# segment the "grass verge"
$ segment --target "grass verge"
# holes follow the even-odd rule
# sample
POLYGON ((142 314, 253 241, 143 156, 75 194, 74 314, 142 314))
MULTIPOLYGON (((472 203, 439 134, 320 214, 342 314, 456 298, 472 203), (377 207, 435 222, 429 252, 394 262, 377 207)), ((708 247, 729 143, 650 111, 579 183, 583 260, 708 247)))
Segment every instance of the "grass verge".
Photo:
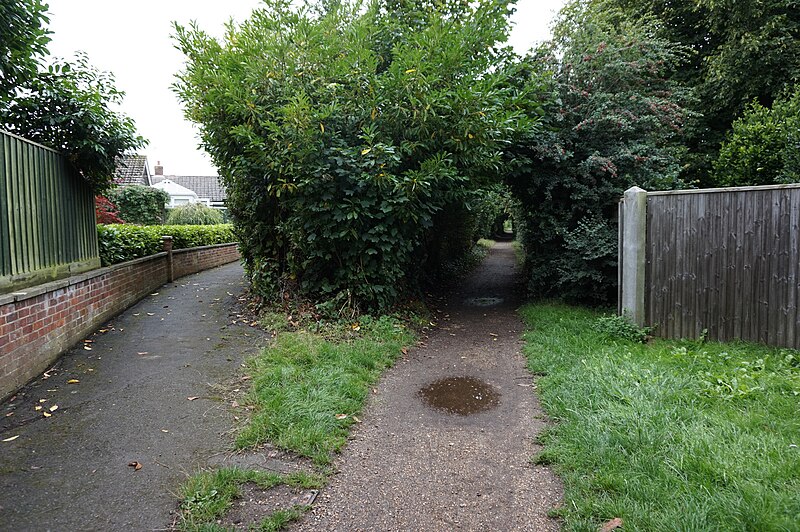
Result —
POLYGON ((246 448, 268 441, 279 447, 312 459, 318 465, 327 465, 346 442, 350 425, 354 424, 364 405, 370 386, 401 352, 402 347, 412 341, 409 332, 399 321, 388 317, 374 318, 364 317, 360 323, 343 327, 337 339, 304 331, 280 333, 269 347, 248 363, 248 372, 252 376, 253 386, 249 399, 254 412, 248 424, 236 439, 237 447, 246 448))
POLYGON ((711 343, 657 340, 644 344, 613 338, 596 326, 600 315, 587 310, 555 304, 534 304, 520 311, 528 326, 525 350, 531 371, 542 376, 537 383, 544 409, 557 423, 541 437, 545 450, 535 459, 540 463, 553 464, 565 481, 565 502, 560 511, 566 530, 596 531, 600 524, 616 517, 623 518, 625 530, 800 530, 800 352, 741 343, 711 343))
MULTIPOLYGON (((246 402, 254 412, 236 439, 238 448, 253 447, 268 441, 276 446, 313 460, 318 473, 285 475, 237 469, 224 469, 196 474, 183 486, 180 529, 189 531, 224 530, 217 522, 227 511, 245 483, 254 483, 264 489, 282 484, 300 488, 316 488, 324 485, 332 456, 346 444, 350 426, 357 421, 373 383, 414 338, 400 319, 363 317, 359 323, 331 324, 316 327, 314 332, 302 329, 285 331, 286 318, 273 313, 263 318, 268 324, 277 325, 274 341, 258 355, 248 361, 246 370, 253 385, 246 402)), ((304 514, 308 507, 294 507, 272 513, 254 528, 261 531, 280 530, 304 514)))

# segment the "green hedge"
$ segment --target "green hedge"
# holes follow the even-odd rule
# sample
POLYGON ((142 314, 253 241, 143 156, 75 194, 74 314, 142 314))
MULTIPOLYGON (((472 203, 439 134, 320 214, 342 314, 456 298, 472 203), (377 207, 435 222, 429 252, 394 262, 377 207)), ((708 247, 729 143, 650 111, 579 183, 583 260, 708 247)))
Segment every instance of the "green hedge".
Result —
POLYGON ((154 254, 162 251, 161 237, 165 235, 173 236, 173 249, 180 249, 201 246, 228 243, 237 241, 231 224, 207 226, 169 225, 146 226, 109 224, 97 226, 101 262, 103 266, 119 263, 154 254))

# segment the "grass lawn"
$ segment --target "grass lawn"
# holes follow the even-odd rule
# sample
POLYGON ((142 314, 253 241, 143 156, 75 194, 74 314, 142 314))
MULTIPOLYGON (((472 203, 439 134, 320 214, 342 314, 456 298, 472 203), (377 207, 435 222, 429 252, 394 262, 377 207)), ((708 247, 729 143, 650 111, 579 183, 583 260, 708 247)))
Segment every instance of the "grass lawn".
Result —
POLYGON ((630 342, 597 330, 599 313, 557 304, 535 304, 524 307, 521 313, 528 326, 525 350, 531 372, 542 375, 537 386, 545 410, 556 422, 542 437, 544 450, 535 460, 553 465, 565 481, 566 497, 560 512, 567 530, 596 531, 602 523, 620 516, 626 530, 800 531, 800 352, 741 343, 654 340, 647 344, 630 342))

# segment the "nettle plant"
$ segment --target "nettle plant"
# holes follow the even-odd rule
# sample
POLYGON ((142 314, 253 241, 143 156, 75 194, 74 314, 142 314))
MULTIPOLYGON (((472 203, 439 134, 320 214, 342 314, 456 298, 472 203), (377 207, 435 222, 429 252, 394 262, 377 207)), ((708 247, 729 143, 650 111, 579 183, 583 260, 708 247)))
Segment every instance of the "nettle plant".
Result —
POLYGON ((465 201, 466 193, 497 170, 500 147, 514 129, 533 126, 513 103, 521 96, 503 83, 502 65, 514 59, 510 51, 497 47, 507 39, 509 1, 450 2, 381 0, 373 2, 310 2, 298 8, 283 0, 269 0, 240 26, 229 25, 221 43, 196 27, 176 26, 178 46, 188 58, 175 86, 189 118, 200 125, 203 145, 218 166, 228 191, 228 206, 239 235, 245 265, 257 292, 270 297, 292 286, 336 312, 385 309, 414 281, 412 271, 426 232, 432 230, 435 213, 451 202, 465 201))

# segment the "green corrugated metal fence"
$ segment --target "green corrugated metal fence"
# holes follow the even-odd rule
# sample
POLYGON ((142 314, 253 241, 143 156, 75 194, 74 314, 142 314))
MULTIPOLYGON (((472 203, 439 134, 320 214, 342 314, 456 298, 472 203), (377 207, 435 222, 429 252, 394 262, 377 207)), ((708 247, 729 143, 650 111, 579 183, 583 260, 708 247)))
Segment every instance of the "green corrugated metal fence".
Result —
POLYGON ((94 207, 94 196, 90 186, 73 171, 63 156, 52 150, 0 130, 0 294, 99 267, 99 259, 94 207))

